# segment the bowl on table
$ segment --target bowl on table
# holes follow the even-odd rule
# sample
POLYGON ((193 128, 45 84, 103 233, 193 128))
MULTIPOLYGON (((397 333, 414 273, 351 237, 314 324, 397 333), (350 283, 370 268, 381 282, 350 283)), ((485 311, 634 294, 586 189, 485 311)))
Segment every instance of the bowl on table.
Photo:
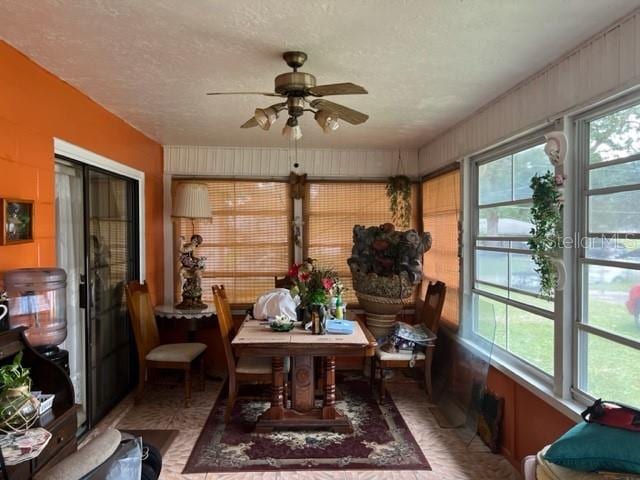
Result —
POLYGON ((278 315, 274 318, 269 320, 269 326, 273 331, 280 332, 287 332, 293 329, 295 325, 295 321, 287 316, 285 315, 278 315))

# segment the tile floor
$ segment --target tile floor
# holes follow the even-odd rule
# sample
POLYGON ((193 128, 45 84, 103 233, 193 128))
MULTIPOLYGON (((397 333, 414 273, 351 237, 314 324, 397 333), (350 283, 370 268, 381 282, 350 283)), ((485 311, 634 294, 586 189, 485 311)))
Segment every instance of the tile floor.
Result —
POLYGON ((161 480, 244 480, 248 479, 279 480, 296 480, 351 479, 372 480, 376 479, 427 480, 518 480, 519 475, 504 457, 492 454, 478 441, 467 447, 453 430, 440 429, 428 409, 429 403, 423 390, 413 382, 402 382, 402 388, 393 389, 392 394, 394 400, 416 440, 423 450, 433 471, 399 472, 360 471, 338 471, 322 472, 318 471, 290 472, 181 474, 187 460, 220 390, 222 383, 208 381, 204 392, 194 390, 192 407, 188 409, 182 406, 182 387, 154 386, 148 388, 143 401, 135 406, 131 395, 122 401, 100 424, 88 437, 92 437, 104 428, 115 427, 126 429, 177 429, 180 433, 165 456, 161 480))

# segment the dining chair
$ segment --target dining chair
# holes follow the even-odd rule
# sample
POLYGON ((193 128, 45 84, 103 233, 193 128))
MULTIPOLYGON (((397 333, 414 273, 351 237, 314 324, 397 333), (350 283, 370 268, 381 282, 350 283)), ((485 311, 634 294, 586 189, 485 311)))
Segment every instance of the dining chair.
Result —
POLYGON ((371 360, 371 383, 375 383, 376 375, 379 369, 379 394, 380 400, 384 399, 386 394, 385 369, 393 369, 417 367, 424 367, 425 377, 425 387, 430 400, 433 393, 431 370, 441 315, 444 303, 446 291, 446 285, 440 281, 434 282, 429 282, 421 313, 421 321, 425 329, 433 333, 434 338, 426 347, 425 352, 411 353, 399 352, 391 353, 382 350, 379 345, 376 349, 376 353, 371 360))
MULTIPOLYGON (((229 423, 231 419, 231 414, 238 396, 239 386, 243 384, 263 384, 267 385, 272 383, 272 357, 235 356, 231 344, 234 334, 234 325, 230 306, 224 285, 213 285, 213 295, 228 372, 228 396, 224 419, 225 423, 229 423)), ((283 360, 283 369, 286 377, 290 368, 290 359, 286 356, 283 360)), ((285 405, 288 397, 288 382, 285 381, 285 405)))
POLYGON ((276 276, 274 276, 274 287, 277 288, 287 288, 287 289, 293 286, 293 282, 289 276, 287 276, 280 278, 276 276))
POLYGON ((207 347, 204 343, 181 343, 161 344, 147 282, 131 281, 125 287, 128 311, 130 315, 138 355, 139 373, 138 384, 135 398, 136 402, 140 401, 143 395, 148 372, 154 369, 182 370, 184 374, 185 390, 185 405, 190 408, 191 402, 191 368, 194 363, 198 362, 201 387, 204 391, 204 352, 207 347))

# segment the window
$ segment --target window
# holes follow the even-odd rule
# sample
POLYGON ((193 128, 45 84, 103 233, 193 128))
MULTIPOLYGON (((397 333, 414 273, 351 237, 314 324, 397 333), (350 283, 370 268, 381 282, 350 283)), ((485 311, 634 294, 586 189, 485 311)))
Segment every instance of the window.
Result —
POLYGON ((423 269, 425 279, 422 290, 422 298, 429 281, 443 281, 448 286, 442 316, 442 322, 457 330, 459 319, 459 269, 458 246, 458 224, 460 216, 460 170, 452 171, 427 180, 422 185, 422 219, 424 232, 430 232, 432 239, 432 246, 429 252, 424 256, 423 269))
MULTIPOLYGON (((386 192, 385 183, 344 182, 308 182, 304 202, 304 212, 305 244, 304 255, 318 260, 320 264, 335 269, 349 289, 346 295, 346 302, 352 304, 357 302, 351 283, 351 277, 347 261, 351 254, 353 243, 353 225, 375 226, 392 221, 386 192)), ((412 188, 412 229, 417 227, 417 188, 415 184, 412 188)))
MULTIPOLYGON (((223 180, 208 180, 209 200, 212 211, 211 223, 197 222, 194 227, 189 219, 179 219, 177 223, 178 233, 188 239, 194 231, 203 236, 203 243, 199 249, 199 254, 206 257, 205 268, 202 280, 203 300, 212 301, 211 285, 218 283, 224 284, 230 296, 231 304, 252 304, 258 296, 274 286, 274 277, 286 275, 290 263, 291 201, 287 182, 223 180)), ((180 282, 177 282, 176 298, 180 297, 180 282)))
POLYGON ((619 104, 587 114, 576 123, 579 137, 578 159, 581 170, 581 238, 579 253, 579 297, 576 351, 577 376, 575 383, 577 394, 610 399, 640 406, 640 383, 637 376, 640 352, 640 104, 631 105, 619 104))
POLYGON ((494 342, 502 354, 508 355, 509 359, 533 368, 528 369, 544 378, 553 375, 554 361, 554 300, 539 297, 539 276, 535 271, 527 243, 532 227, 529 216, 531 201, 530 179, 535 174, 542 174, 553 168, 544 153, 543 146, 544 138, 540 134, 473 159, 472 168, 473 253, 472 268, 472 289, 473 335, 479 342, 494 342))

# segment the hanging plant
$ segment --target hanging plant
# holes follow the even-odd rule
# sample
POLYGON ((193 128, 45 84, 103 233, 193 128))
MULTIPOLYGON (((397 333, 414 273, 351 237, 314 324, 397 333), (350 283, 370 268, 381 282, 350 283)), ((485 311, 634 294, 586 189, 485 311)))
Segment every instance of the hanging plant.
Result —
POLYGON ((559 179, 553 172, 548 172, 542 176, 536 175, 532 177, 530 186, 533 191, 533 204, 530 211, 533 227, 530 232, 532 236, 527 242, 532 252, 532 257, 536 267, 536 272, 540 274, 540 290, 543 295, 552 296, 558 284, 558 273, 553 260, 559 258, 562 241, 562 211, 561 194, 559 190, 559 179))
POLYGON ((411 182, 408 176, 402 175, 389 177, 386 187, 386 194, 390 201, 390 210, 393 222, 398 228, 407 228, 410 226, 411 214, 411 182))

